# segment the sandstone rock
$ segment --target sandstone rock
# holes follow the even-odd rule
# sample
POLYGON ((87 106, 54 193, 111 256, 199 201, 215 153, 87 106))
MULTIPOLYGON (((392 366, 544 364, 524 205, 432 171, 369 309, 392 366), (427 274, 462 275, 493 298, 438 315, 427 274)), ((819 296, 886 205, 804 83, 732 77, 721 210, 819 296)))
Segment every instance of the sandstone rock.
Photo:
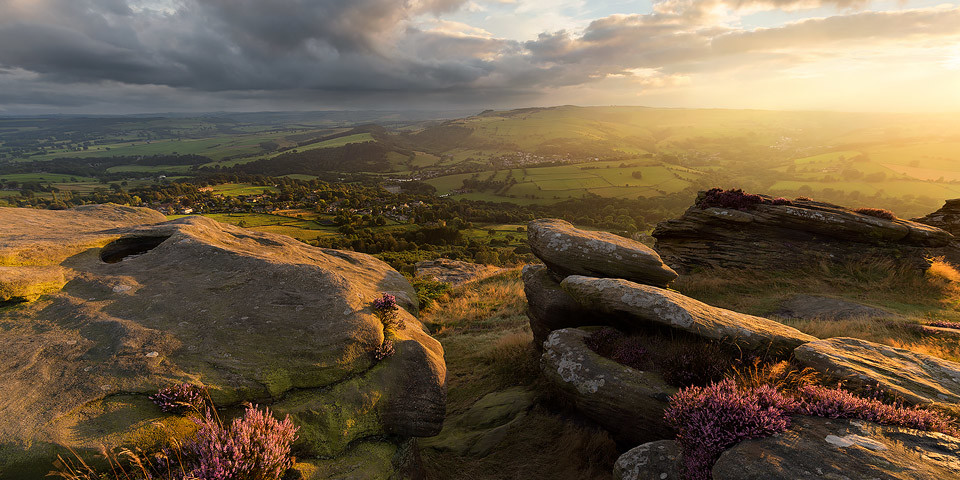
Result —
POLYGON ((803 417, 795 417, 790 430, 771 437, 743 441, 722 454, 713 469, 713 480, 799 480, 803 479, 898 480, 942 480, 958 478, 960 470, 960 439, 942 434, 888 426, 882 426, 865 421, 803 417))
POLYGON ((895 316, 896 315, 882 309, 846 300, 835 298, 813 295, 797 295, 783 303, 778 311, 772 315, 783 318, 800 319, 840 320, 855 318, 878 318, 895 316))
POLYGON ((544 265, 528 265, 523 267, 522 274, 524 290, 528 305, 527 315, 534 338, 534 345, 542 351, 542 345, 551 331, 562 328, 605 324, 604 320, 593 312, 583 307, 565 292, 544 265))
POLYGON ((652 249, 636 241, 605 232, 592 232, 578 229, 568 222, 556 219, 540 219, 528 223, 528 242, 533 253, 545 263, 557 276, 577 275, 622 278, 641 283, 661 286, 665 286, 677 278, 677 274, 663 263, 659 255, 652 249))
POLYGON ((936 211, 924 217, 913 219, 913 221, 942 229, 956 236, 960 234, 960 199, 951 199, 946 201, 943 207, 936 211))
POLYGON ((618 458, 614 466, 613 480, 681 480, 679 471, 680 467, 680 451, 675 441, 671 440, 662 440, 644 444, 629 450, 618 458))
MULTIPOLYGON (((162 387, 181 382, 205 384, 217 405, 229 406, 248 401, 270 406, 279 416, 289 412, 301 429, 297 448, 301 456, 335 457, 360 439, 391 434, 403 437, 436 434, 441 429, 445 408, 445 370, 441 345, 424 333, 417 319, 403 309, 406 327, 396 332, 396 355, 376 363, 369 352, 383 341, 383 329, 369 303, 382 292, 394 294, 405 309, 416 312, 416 294, 404 277, 384 263, 368 255, 311 247, 286 236, 254 232, 196 216, 125 231, 112 219, 93 234, 76 234, 69 229, 85 224, 87 210, 81 209, 80 219, 70 217, 70 212, 47 216, 39 248, 31 249, 29 236, 20 233, 0 236, 0 250, 21 263, 54 262, 69 280, 61 290, 34 302, 0 308, 0 426, 0 470, 19 472, 28 465, 48 470, 56 454, 71 448, 85 455, 101 445, 150 446, 169 432, 185 436, 193 428, 191 420, 161 413, 146 397, 162 387)), ((108 218, 158 220, 152 215, 119 206, 88 209, 108 218)), ((30 215, 6 208, 0 215, 3 232, 25 232, 29 225, 10 226, 30 215)))
POLYGON ((960 364, 935 357, 854 338, 838 337, 808 343, 797 348, 794 352, 796 359, 805 366, 811 367, 851 386, 870 387, 879 384, 881 389, 900 396, 907 401, 916 404, 939 403, 960 403, 960 364))
POLYGON ((824 262, 830 263, 861 259, 865 256, 899 259, 905 263, 924 269, 929 263, 926 258, 942 256, 953 258, 960 256, 960 251, 953 236, 944 230, 919 223, 900 219, 888 220, 858 213, 844 207, 813 201, 794 200, 790 205, 760 204, 746 210, 690 207, 680 218, 661 222, 653 232, 657 250, 668 265, 681 271, 688 271, 700 267, 773 268, 780 269, 824 262))
POLYGON ((802 344, 817 339, 793 328, 768 319, 739 313, 708 305, 673 291, 617 279, 602 279, 575 275, 567 277, 561 284, 563 289, 587 309, 631 319, 636 322, 666 326, 682 330, 709 339, 734 344, 745 350, 760 351, 783 354, 802 344))
POLYGON ((415 264, 415 274, 419 277, 424 277, 435 281, 447 283, 457 286, 487 278, 503 271, 501 268, 491 265, 486 265, 455 260, 440 258, 439 259, 422 261, 415 264))
POLYGON ((524 387, 512 387, 505 390, 488 394, 481 398, 465 412, 448 418, 441 433, 434 437, 424 439, 421 443, 423 447, 443 451, 452 451, 461 456, 484 457, 490 454, 497 445, 507 438, 510 429, 519 424, 533 404, 535 393, 524 387))
POLYGON ((167 218, 155 210, 107 204, 82 206, 67 210, 44 210, 0 207, 0 266, 47 265, 57 265, 66 258, 93 247, 100 247, 116 238, 123 232, 132 227, 163 222, 167 218))
POLYGON ((608 430, 618 441, 636 443, 670 438, 673 434, 663 421, 663 413, 668 397, 677 391, 666 383, 658 374, 647 371, 639 371, 603 357, 589 349, 583 342, 590 333, 581 329, 568 328, 557 330, 551 333, 544 345, 544 352, 541 357, 541 368, 545 377, 562 395, 570 400, 580 412, 608 430))

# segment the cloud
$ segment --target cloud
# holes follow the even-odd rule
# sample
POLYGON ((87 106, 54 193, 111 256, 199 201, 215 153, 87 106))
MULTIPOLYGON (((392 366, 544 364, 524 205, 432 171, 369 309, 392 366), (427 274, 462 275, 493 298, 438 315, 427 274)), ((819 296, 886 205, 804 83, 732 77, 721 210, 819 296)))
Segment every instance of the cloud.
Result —
MULTIPOLYGON (((273 0, 7 0, 0 5, 0 105, 110 105, 111 99, 141 106, 236 108, 262 104, 301 107, 306 103, 354 105, 443 103, 504 105, 509 102, 532 102, 547 92, 582 87, 611 79, 622 89, 674 89, 696 84, 698 76, 726 71, 792 69, 791 75, 823 57, 879 45, 907 46, 959 37, 960 7, 861 12, 866 0, 662 0, 647 13, 610 15, 590 21, 582 28, 546 31, 529 41, 495 37, 485 25, 452 20, 451 13, 483 10, 484 5, 513 4, 518 9, 536 9, 538 0, 273 0), (837 15, 747 30, 738 23, 744 12, 778 9, 791 11, 827 7, 839 10, 837 15)), ((574 10, 585 5, 579 0, 564 3, 574 10)))

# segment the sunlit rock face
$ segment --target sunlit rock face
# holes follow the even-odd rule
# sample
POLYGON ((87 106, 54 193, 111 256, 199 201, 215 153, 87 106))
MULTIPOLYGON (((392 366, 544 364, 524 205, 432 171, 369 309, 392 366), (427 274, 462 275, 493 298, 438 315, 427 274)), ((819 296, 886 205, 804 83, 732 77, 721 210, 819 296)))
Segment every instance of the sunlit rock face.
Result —
POLYGON ((960 259, 960 243, 948 232, 932 226, 897 218, 887 219, 830 204, 808 200, 794 200, 784 203, 762 203, 739 208, 731 208, 703 205, 703 191, 699 200, 680 217, 660 223, 653 232, 657 250, 667 264, 682 272, 705 267, 732 267, 748 269, 770 268, 781 269, 816 264, 821 262, 836 263, 868 257, 891 258, 903 263, 923 268, 929 264, 928 258, 941 257, 956 261, 960 259))
POLYGON ((445 412, 445 368, 442 348, 409 312, 416 312, 416 293, 404 277, 383 262, 364 254, 315 248, 285 236, 255 232, 196 216, 170 221, 152 210, 100 205, 59 212, 0 208, 0 257, 6 270, 53 269, 63 277, 35 277, 45 285, 43 295, 16 298, 0 310, 0 399, 0 470, 47 473, 58 453, 95 451, 100 446, 151 446, 170 433, 185 437, 195 427, 189 419, 164 414, 146 398, 162 387, 186 381, 206 386, 214 403, 227 408, 249 402, 270 406, 277 415, 289 414, 299 427, 298 456, 336 458, 357 450, 366 439, 390 434, 402 437, 434 435, 440 431, 445 412), (384 340, 383 326, 369 305, 381 293, 395 294, 405 323, 395 337, 396 354, 377 362, 370 353, 384 340))

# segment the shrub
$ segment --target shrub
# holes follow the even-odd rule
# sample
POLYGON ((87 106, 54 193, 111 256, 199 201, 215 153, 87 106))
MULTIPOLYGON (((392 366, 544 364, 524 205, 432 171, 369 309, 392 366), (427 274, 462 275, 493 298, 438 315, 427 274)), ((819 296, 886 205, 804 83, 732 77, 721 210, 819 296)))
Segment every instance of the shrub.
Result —
POLYGON ((722 379, 731 366, 731 360, 727 351, 713 343, 701 341, 683 342, 672 343, 658 353, 657 364, 664 379, 668 384, 679 387, 683 387, 693 385, 704 386, 722 379))
POLYGON ((934 321, 927 324, 930 326, 945 328, 956 329, 960 330, 960 322, 938 321, 934 321))
POLYGON ((448 293, 452 290, 450 284, 421 277, 413 279, 412 284, 417 293, 418 301, 421 311, 426 310, 432 307, 437 299, 448 293))
POLYGON ((611 355, 617 341, 623 338, 624 334, 615 328, 609 327, 602 327, 589 335, 583 342, 592 350, 603 356, 607 356, 611 355))
POLYGON ((210 480, 279 480, 294 463, 290 455, 290 445, 297 437, 298 427, 294 426, 288 416, 281 422, 276 420, 266 408, 260 410, 256 405, 249 405, 242 418, 236 418, 227 428, 211 416, 210 409, 202 420, 197 420, 199 427, 196 437, 187 445, 187 449, 196 460, 196 465, 190 473, 194 477, 210 480))
POLYGON ((163 412, 172 413, 181 413, 192 410, 199 411, 203 406, 207 396, 205 388, 194 384, 186 383, 163 388, 156 394, 149 397, 163 412))
POLYGON ((949 434, 956 434, 957 430, 951 423, 951 419, 937 412, 899 405, 888 405, 875 398, 865 398, 857 396, 839 387, 831 388, 814 385, 808 385, 799 388, 799 403, 795 411, 802 414, 830 418, 853 418, 870 421, 881 424, 895 425, 922 430, 939 432, 949 434))
POLYGON ((372 351, 372 355, 375 361, 380 361, 393 355, 395 351, 394 343, 390 340, 385 339, 383 342, 372 351))
POLYGON ((403 321, 399 314, 400 307, 399 307, 394 296, 383 292, 382 296, 373 300, 372 305, 374 312, 386 329, 390 330, 395 329, 403 328, 403 321))
POLYGON ((813 199, 809 197, 804 196, 800 196, 793 199, 796 201, 813 201, 813 199))
POLYGON ((619 363, 639 370, 643 366, 647 359, 648 353, 639 338, 633 337, 626 337, 617 342, 610 356, 611 359, 619 363))
POLYGON ((894 213, 888 210, 875 208, 869 208, 866 207, 862 208, 858 208, 853 211, 860 214, 874 217, 891 221, 896 219, 894 213))
POLYGON ((763 197, 753 194, 748 194, 739 189, 734 189, 726 190, 718 188, 712 188, 704 193, 697 201, 696 206, 701 209, 713 207, 724 208, 731 208, 739 210, 746 210, 764 202, 763 197))
POLYGON ((787 199, 782 197, 779 197, 774 199, 770 202, 774 205, 792 205, 791 201, 787 199))
POLYGON ((791 424, 787 412, 794 408, 794 402, 771 387, 765 386, 754 389, 742 390, 730 379, 704 387, 692 386, 681 390, 671 398, 664 418, 678 432, 677 441, 683 452, 682 470, 685 479, 702 480, 711 478, 710 470, 718 457, 724 450, 742 440, 769 436, 783 431, 791 424))

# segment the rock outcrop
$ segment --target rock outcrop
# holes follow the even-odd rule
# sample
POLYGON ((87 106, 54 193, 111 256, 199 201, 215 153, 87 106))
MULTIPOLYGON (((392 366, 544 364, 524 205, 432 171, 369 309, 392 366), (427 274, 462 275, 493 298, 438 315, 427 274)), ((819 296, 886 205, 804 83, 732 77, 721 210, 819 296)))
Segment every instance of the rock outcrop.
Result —
POLYGON ((656 373, 636 370, 599 355, 585 345, 584 340, 590 333, 580 329, 570 328, 553 331, 544 344, 544 351, 541 357, 541 368, 547 380, 582 413, 608 430, 620 441, 636 444, 648 441, 670 438, 673 434, 663 421, 663 413, 667 399, 677 390, 670 386, 656 373))
POLYGON ((881 318, 898 316, 883 309, 846 300, 836 298, 814 295, 797 295, 782 303, 780 307, 773 315, 780 318, 799 319, 814 319, 834 321, 856 318, 881 318))
POLYGON ((423 439, 421 445, 425 448, 431 448, 442 451, 452 451, 461 456, 468 456, 481 458, 490 454, 497 445, 507 438, 510 429, 519 424, 534 403, 535 393, 526 387, 512 387, 505 390, 488 394, 476 402, 465 413, 449 418, 439 436, 423 439))
POLYGON ((681 480, 680 471, 680 460, 681 452, 675 440, 661 440, 640 445, 622 454, 615 463, 613 474, 614 480, 681 480))
POLYGON ((486 265, 455 260, 441 258, 433 260, 427 260, 419 262, 415 265, 415 275, 436 281, 458 286, 471 282, 481 280, 500 273, 504 269, 491 265, 486 265))
MULTIPOLYGON (((653 232, 657 250, 667 264, 681 272, 700 267, 770 268, 781 269, 821 262, 839 262, 873 256, 898 259, 922 269, 929 264, 927 258, 944 256, 949 260, 960 260, 960 250, 953 235, 942 229, 906 220, 881 218, 834 205, 807 200, 796 200, 785 203, 772 201, 765 197, 767 201, 740 209, 693 205, 679 218, 660 223, 653 232)), ((701 192, 697 205, 704 205, 705 192, 701 192)))
POLYGON ((568 222, 556 219, 541 219, 530 222, 527 227, 529 246, 534 254, 542 261, 561 279, 568 275, 584 275, 598 277, 622 278, 636 282, 659 286, 666 286, 678 277, 675 271, 664 264, 660 257, 654 250, 639 242, 605 232, 595 232, 578 229, 568 222))
POLYGON ((0 308, 0 405, 0 471, 27 476, 46 473, 57 454, 94 452, 100 446, 149 446, 168 434, 186 435, 195 427, 190 419, 161 413, 146 396, 174 383, 191 382, 206 386, 215 404, 229 407, 247 401, 270 406, 279 415, 288 414, 300 428, 297 448, 306 461, 313 457, 336 458, 388 433, 402 437, 434 435, 440 431, 445 413, 445 368, 442 348, 409 312, 416 312, 416 294, 404 277, 384 263, 368 255, 311 247, 286 236, 254 232, 195 216, 163 223, 164 217, 150 210, 111 206, 99 206, 56 212, 0 208, 0 254, 8 268, 57 268, 63 276, 61 290, 51 288, 36 301, 0 308), (369 353, 384 340, 384 329, 369 305, 382 292, 395 294, 406 326, 395 333, 396 354, 380 362, 369 353))
POLYGON ((837 337, 808 343, 797 348, 794 352, 796 359, 803 365, 813 368, 838 380, 842 380, 849 386, 867 388, 878 385, 884 391, 895 394, 913 404, 944 403, 960 403, 960 364, 935 357, 854 338, 837 337))
POLYGON ((952 199, 946 201, 943 207, 936 211, 920 218, 913 219, 913 221, 942 229, 956 236, 960 235, 960 199, 952 199))
POLYGON ((940 480, 957 478, 960 471, 960 439, 939 433, 925 432, 905 428, 876 425, 867 421, 797 417, 788 431, 771 437, 743 441, 722 454, 712 470, 714 480, 777 480, 830 479, 940 480))
POLYGON ((609 315, 614 318, 625 318, 641 324, 659 325, 679 329, 710 340, 716 340, 735 345, 745 350, 778 354, 786 353, 803 344, 817 339, 793 328, 768 319, 739 313, 708 305, 673 291, 617 279, 594 278, 576 275, 567 277, 561 284, 563 289, 585 308, 609 315))
POLYGON ((534 343, 537 348, 542 350, 542 345, 551 331, 563 328, 593 325, 602 325, 605 321, 594 312, 583 307, 561 288, 560 284, 544 265, 528 265, 523 267, 522 274, 525 295, 528 305, 527 314, 534 339, 534 343))

